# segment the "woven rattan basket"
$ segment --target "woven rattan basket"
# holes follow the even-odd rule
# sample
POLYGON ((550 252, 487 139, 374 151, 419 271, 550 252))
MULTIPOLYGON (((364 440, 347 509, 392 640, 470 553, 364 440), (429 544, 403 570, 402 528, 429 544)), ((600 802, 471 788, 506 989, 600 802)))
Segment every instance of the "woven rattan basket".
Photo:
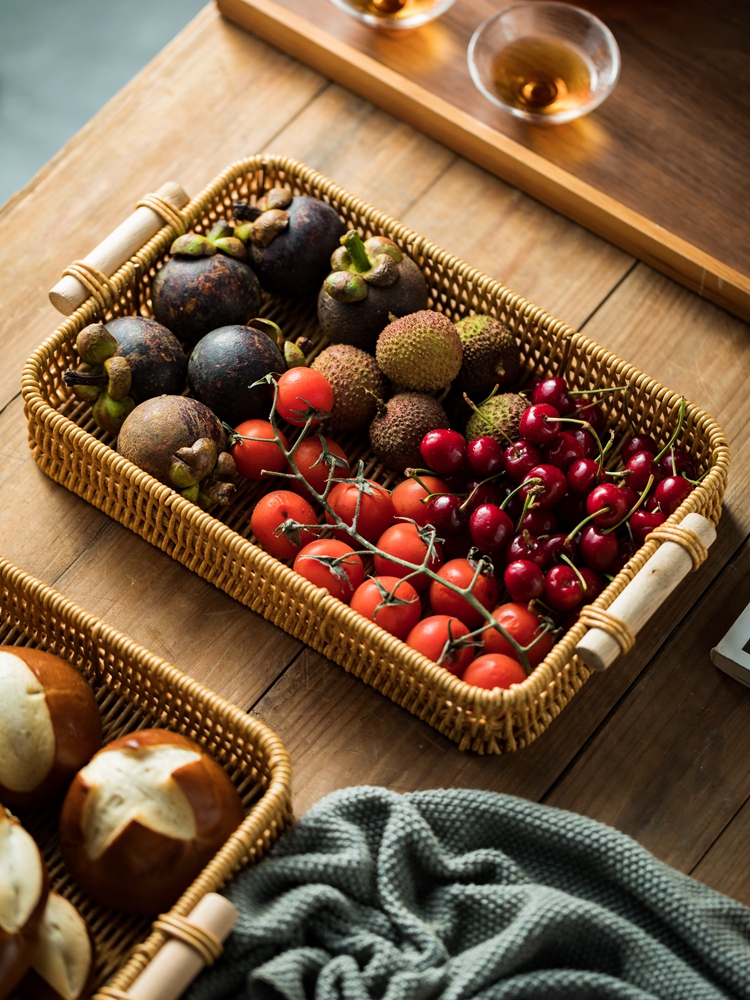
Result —
MULTIPOLYGON (((292 820, 289 758, 280 740, 265 726, 57 593, 7 562, 0 559, 0 644, 37 647, 65 658, 82 672, 94 689, 103 719, 104 742, 146 727, 168 728, 194 739, 223 766, 239 790, 246 812, 244 821, 170 911, 174 915, 186 915, 206 893, 217 890, 243 866, 258 861, 292 820)), ((116 913, 92 901, 74 884, 62 861, 57 840, 57 812, 50 811, 23 820, 39 844, 49 870, 51 887, 70 899, 86 919, 94 937, 97 954, 96 985, 126 989, 165 943, 165 934, 152 930, 150 920, 116 913)))
MULTIPOLYGON (((324 654, 467 749, 496 753, 525 747, 544 730, 586 680, 590 672, 572 651, 587 627, 579 623, 571 629, 525 682, 510 690, 490 692, 469 687, 327 594, 308 583, 252 543, 248 521, 260 487, 246 484, 221 518, 205 513, 116 454, 108 437, 95 429, 87 409, 63 386, 62 371, 76 362, 75 335, 87 323, 137 311, 148 317, 151 280, 167 256, 177 230, 174 218, 85 303, 29 359, 23 373, 23 391, 33 453, 43 471, 232 596, 324 654)), ((629 384, 630 392, 610 395, 609 425, 622 432, 629 426, 653 435, 661 445, 669 439, 682 398, 514 293, 338 187, 313 170, 287 158, 258 156, 233 164, 183 210, 184 224, 205 233, 218 217, 228 218, 235 199, 254 200, 270 187, 285 185, 297 193, 321 197, 334 206, 346 223, 366 236, 382 233, 396 241, 421 266, 430 290, 431 306, 455 320, 474 312, 487 312, 503 320, 519 338, 526 375, 564 375, 573 388, 590 390, 629 384)), ((693 454, 706 477, 670 519, 676 523, 692 510, 718 522, 729 462, 728 446, 721 428, 704 412, 688 404, 681 444, 693 454)), ((315 301, 295 306, 266 297, 262 314, 276 320, 290 339, 304 333, 319 347, 325 344, 315 318, 315 301)), ((605 609, 660 544, 652 537, 595 603, 605 609)), ((364 457, 367 476, 389 486, 394 476, 372 459, 365 437, 340 439, 351 461, 364 457)))

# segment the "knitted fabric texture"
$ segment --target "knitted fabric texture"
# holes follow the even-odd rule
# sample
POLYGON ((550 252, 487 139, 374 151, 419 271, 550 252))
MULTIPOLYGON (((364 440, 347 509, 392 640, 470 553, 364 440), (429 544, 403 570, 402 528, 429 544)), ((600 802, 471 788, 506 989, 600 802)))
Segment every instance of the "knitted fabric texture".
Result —
POLYGON ((433 1000, 653 1000, 750 999, 750 910, 663 864, 626 835, 585 817, 500 794, 469 790, 444 790, 399 794, 377 787, 358 787, 333 793, 309 810, 263 862, 236 878, 226 893, 239 909, 239 923, 217 965, 201 974, 187 996, 190 1000, 433 1000))

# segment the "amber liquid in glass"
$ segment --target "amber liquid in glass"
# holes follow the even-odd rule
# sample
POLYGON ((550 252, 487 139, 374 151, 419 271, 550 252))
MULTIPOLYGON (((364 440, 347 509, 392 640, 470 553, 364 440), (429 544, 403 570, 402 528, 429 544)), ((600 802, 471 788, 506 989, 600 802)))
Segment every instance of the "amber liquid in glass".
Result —
POLYGON ((492 66, 492 77, 496 93, 509 106, 540 115, 553 115, 582 106, 589 100, 594 82, 592 78, 593 69, 576 49, 558 40, 528 37, 515 40, 496 54, 492 66))

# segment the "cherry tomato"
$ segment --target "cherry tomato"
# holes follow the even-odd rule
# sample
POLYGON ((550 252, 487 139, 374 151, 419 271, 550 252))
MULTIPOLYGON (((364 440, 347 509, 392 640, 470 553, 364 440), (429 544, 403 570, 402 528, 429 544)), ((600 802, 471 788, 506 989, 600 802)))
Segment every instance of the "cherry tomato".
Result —
POLYGON ((525 680, 527 675, 519 662, 511 657, 501 653, 492 653, 479 656, 469 664, 463 675, 464 683, 487 689, 493 689, 497 688, 506 689, 514 684, 521 683, 525 680))
MULTIPOLYGON (((294 449, 293 459, 298 471, 315 492, 322 495, 326 487, 331 466, 323 458, 323 445, 319 437, 315 435, 300 442, 294 449)), ((344 464, 334 463, 333 478, 347 478, 350 473, 349 462, 343 449, 333 440, 325 438, 326 449, 344 464)), ((288 481, 292 489, 306 497, 310 495, 305 484, 298 479, 288 481)), ((286 470, 292 472, 291 465, 286 470)))
MULTIPOLYGON (((452 615, 459 618, 471 631, 481 625, 485 619, 465 598, 437 581, 433 581, 430 587, 430 602, 434 613, 452 615)), ((457 558, 449 561, 438 570, 438 575, 445 580, 464 589, 468 589, 472 584, 475 568, 467 558, 457 558)), ((482 606, 489 610, 497 601, 499 590, 497 581, 491 573, 480 573, 473 586, 472 593, 482 606)))
POLYGON ((420 619, 421 608, 418 594, 408 581, 390 576, 378 576, 364 582, 356 590, 350 602, 351 608, 400 639, 404 640, 420 619), (386 604, 389 595, 404 603, 386 604))
MULTIPOLYGON (((542 617, 530 610, 522 603, 510 602, 497 607, 493 612, 493 616, 504 629, 523 647, 529 647, 527 654, 531 667, 536 666, 547 654, 553 645, 553 638, 550 632, 541 633, 542 625, 542 617)), ((516 651, 500 632, 489 626, 483 634, 483 645, 486 653, 502 653, 518 660, 516 651)))
POLYGON ((446 493, 450 492, 446 483, 436 477, 424 475, 419 477, 422 485, 414 479, 408 478, 395 487, 391 495, 396 517, 408 518, 423 526, 428 523, 427 512, 427 502, 422 502, 430 493, 446 493))
MULTIPOLYGON (((287 465, 285 457, 274 437, 272 426, 268 420, 252 419, 239 424, 234 432, 244 438, 256 438, 261 440, 239 440, 230 447, 230 452, 241 475, 254 480, 265 478, 264 471, 267 475, 284 471, 287 465)), ((280 432, 278 433, 285 447, 288 447, 287 438, 280 432)))
POLYGON ((304 546, 296 556, 293 566, 294 571, 318 587, 326 588, 332 596, 348 603, 354 592, 364 580, 364 568, 361 558, 354 551, 350 545, 335 539, 319 539, 304 546), (331 564, 330 560, 335 560, 335 564, 331 564))
MULTIPOLYGON (((283 373, 278 381, 278 393, 276 408, 278 415, 293 425, 304 425, 312 411, 324 411, 330 415, 334 401, 334 394, 329 382, 321 372, 307 367, 295 367, 283 373)), ((319 424, 321 417, 311 421, 311 425, 319 424)))
POLYGON ((257 540, 268 553, 279 559, 288 559, 294 557, 302 547, 315 540, 317 536, 311 531, 290 527, 280 531, 282 525, 288 521, 294 521, 300 524, 315 524, 317 519, 314 509, 306 500, 291 491, 279 490, 270 493, 261 498, 254 508, 250 523, 251 529, 257 540))
MULTIPOLYGON (((356 531, 368 541, 374 543, 391 524, 394 517, 393 504, 388 490, 371 480, 365 480, 365 486, 362 493, 357 516, 358 487, 352 483, 340 483, 333 487, 328 497, 329 505, 345 524, 353 526, 356 514, 357 518, 356 531)), ((347 533, 343 530, 338 529, 334 532, 337 538, 349 540, 347 533)), ((327 512, 326 517, 328 523, 335 523, 333 518, 327 512)))
POLYGON ((447 643, 459 640, 469 633, 469 629, 457 618, 447 615, 433 615, 420 620, 409 633, 405 641, 410 646, 440 665, 459 678, 476 654, 476 647, 469 645, 452 649, 440 660, 447 643))
MULTIPOLYGON (((428 551, 428 546, 419 535, 417 527, 410 522, 393 524, 381 535, 377 542, 377 547, 389 555, 397 557, 413 564, 423 565, 428 551)), ((413 571, 385 557, 375 554, 374 559, 375 571, 380 575, 402 578, 413 571)), ((432 556, 428 565, 431 570, 436 571, 442 565, 443 559, 441 546, 435 543, 432 556)), ((430 578, 425 572, 416 576, 410 577, 409 581, 416 590, 426 589, 430 584, 430 578)))

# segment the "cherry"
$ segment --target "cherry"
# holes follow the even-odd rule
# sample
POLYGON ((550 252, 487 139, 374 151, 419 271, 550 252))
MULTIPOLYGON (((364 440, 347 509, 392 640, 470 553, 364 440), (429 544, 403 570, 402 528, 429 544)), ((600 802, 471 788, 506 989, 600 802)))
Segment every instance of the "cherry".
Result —
POLYGON ((520 483, 531 468, 542 463, 543 459, 541 452, 533 445, 525 441, 519 441, 505 448, 504 455, 505 472, 516 482, 520 483))
POLYGON ((466 453, 466 442, 463 436, 456 431, 444 428, 440 428, 429 431, 425 434, 420 444, 420 452, 423 459, 429 468, 439 474, 448 475, 456 472, 463 467, 466 453))
POLYGON ((550 377, 539 382, 531 394, 532 404, 548 404, 555 408, 562 417, 573 413, 576 408, 576 403, 569 394, 567 383, 561 377, 550 377))
POLYGON ((693 485, 681 476, 669 476, 661 481, 657 486, 654 492, 654 497, 662 512, 668 515, 673 514, 692 491, 693 485))
POLYGON ((428 524, 433 525, 439 533, 451 536, 460 534, 466 530, 468 526, 469 514, 460 509, 462 498, 452 495, 440 495, 432 497, 428 502, 426 519, 428 524))
POLYGON ((621 483, 618 487, 627 500, 627 510, 630 511, 638 502, 641 496, 634 490, 626 483, 621 483))
POLYGON ((589 397, 582 396, 578 398, 575 414, 576 418, 587 421, 598 435, 601 435, 605 428, 606 422, 604 412, 600 406, 589 397))
POLYGON ((575 562, 577 555, 577 545, 575 541, 564 533, 556 533, 550 535, 543 539, 538 539, 544 559, 543 568, 547 569, 561 561, 561 555, 566 555, 571 561, 575 562))
POLYGON ((494 504, 499 506, 505 498, 505 494, 500 486, 493 483, 485 483, 479 480, 474 479, 470 479, 466 482, 464 490, 467 494, 466 499, 461 506, 470 514, 478 507, 483 504, 494 504))
POLYGON ((544 449, 544 461, 566 471, 574 461, 584 459, 583 446, 569 430, 562 430, 544 449))
POLYGON ((513 492, 513 496, 509 494, 513 491, 509 491, 503 503, 503 507, 514 522, 517 522, 523 513, 524 505, 523 500, 518 492, 513 492))
POLYGON ((579 542, 579 548, 580 556, 585 565, 598 572, 608 573, 618 556, 618 540, 614 534, 605 534, 594 525, 589 524, 582 530, 579 542))
POLYGON ((563 472, 555 466, 541 464, 530 470, 524 478, 520 494, 524 499, 529 495, 533 496, 534 505, 543 509, 548 509, 554 506, 562 499, 567 489, 567 481, 563 472))
POLYGON ((600 464, 591 458, 580 458, 572 463, 567 470, 566 474, 569 488, 572 493, 579 496, 585 496, 598 484, 600 476, 600 464))
POLYGON ((569 490, 555 507, 555 514, 561 527, 569 530, 579 525, 586 516, 585 498, 574 495, 569 490))
POLYGON ((458 495, 459 494, 465 493, 466 475, 464 470, 459 470, 461 471, 452 474, 443 476, 442 478, 451 493, 458 495))
POLYGON ((488 436, 484 436, 471 440, 466 446, 466 457, 465 462, 468 472, 472 475, 483 479, 500 473, 504 467, 503 447, 493 438, 488 436))
POLYGON ((649 480, 652 475, 655 483, 661 479, 662 475, 654 462, 654 456, 648 452, 643 451, 635 454, 627 462, 625 468, 629 474, 627 477, 628 485, 639 493, 646 488, 649 480))
POLYGON ((471 515, 469 523, 470 534, 473 542, 481 551, 491 555, 498 553, 504 548, 513 535, 514 525, 507 513, 495 504, 487 503, 477 507, 471 515))
POLYGON ((522 559, 531 561, 541 567, 543 565, 544 559, 539 542, 536 538, 527 531, 523 531, 513 537, 503 553, 503 558, 506 564, 508 564, 516 560, 522 559))
POLYGON ((695 479, 697 475, 697 467, 695 461, 691 455, 683 449, 674 449, 669 451, 658 461, 657 467, 664 477, 679 475, 683 475, 690 479, 695 479))
POLYGON ((658 446, 652 437, 648 435, 634 435, 623 445, 621 454, 622 460, 625 464, 635 454, 641 451, 646 451, 655 456, 658 452, 658 446))
POLYGON ((584 581, 584 585, 583 603, 590 603, 596 599, 605 588, 606 582, 602 575, 585 566, 578 566, 578 572, 584 581))
POLYGON ((632 556, 633 552, 633 547, 629 540, 623 538, 618 545, 618 554, 610 570, 610 575, 616 575, 626 564, 632 556))
POLYGON ((599 458, 599 450, 595 440, 591 433, 586 428, 580 427, 574 427, 570 432, 579 443, 583 450, 583 454, 585 458, 599 458))
POLYGON ((597 486, 591 491, 586 499, 586 509, 588 514, 592 516, 593 523, 601 527, 611 527, 615 525, 625 517, 629 509, 628 499, 621 488, 611 483, 605 483, 597 486))
POLYGON ((512 601, 526 604, 542 595, 545 581, 544 575, 540 567, 535 563, 525 559, 518 559, 508 564, 504 572, 503 581, 512 601))
POLYGON ((557 530, 558 520, 554 513, 551 511, 538 508, 529 508, 523 516, 519 527, 528 531, 533 535, 538 537, 550 534, 557 530))
POLYGON ((534 445, 541 445, 551 441, 560 431, 559 413, 555 408, 547 404, 532 404, 522 414, 519 424, 519 431, 523 439, 534 445))
POLYGON ((663 523, 666 519, 666 515, 660 511, 651 512, 643 509, 639 509, 632 514, 629 520, 631 530, 636 547, 643 545, 649 533, 656 527, 663 523))
POLYGON ((584 594, 584 588, 575 570, 566 564, 552 567, 547 573, 544 582, 544 602, 554 610, 562 612, 571 610, 581 604, 584 594))

